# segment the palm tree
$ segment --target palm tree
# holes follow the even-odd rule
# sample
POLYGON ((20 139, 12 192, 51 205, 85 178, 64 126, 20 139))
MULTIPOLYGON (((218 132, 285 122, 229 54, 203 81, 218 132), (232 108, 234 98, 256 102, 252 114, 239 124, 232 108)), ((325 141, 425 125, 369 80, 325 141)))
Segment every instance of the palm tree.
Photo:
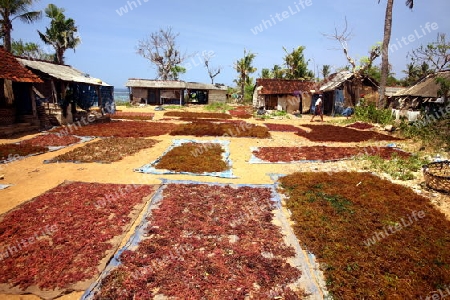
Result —
POLYGON ((81 39, 76 35, 77 31, 74 20, 70 18, 66 19, 63 8, 59 8, 53 4, 49 4, 45 11, 47 17, 51 19, 50 26, 46 28, 45 34, 38 31, 40 37, 44 43, 50 45, 55 49, 56 55, 56 62, 59 64, 64 64, 64 54, 67 49, 74 49, 81 43, 81 39))
POLYGON ((287 68, 285 77, 288 79, 309 79, 314 77, 314 74, 306 68, 308 64, 305 58, 303 52, 305 48, 304 46, 300 46, 294 49, 290 53, 283 47, 284 52, 285 50, 286 55, 284 58, 285 64, 287 68))
POLYGON ((330 75, 331 67, 330 65, 323 65, 322 68, 322 74, 324 78, 324 79, 328 77, 330 75))
POLYGON ((280 79, 284 77, 285 71, 285 70, 278 65, 274 65, 272 70, 273 78, 280 78, 280 79))
MULTIPOLYGON (((392 26, 392 15, 394 0, 387 0, 387 4, 386 8, 384 30, 384 35, 382 47, 382 58, 381 69, 380 92, 380 96, 379 107, 384 109, 385 101, 385 91, 386 87, 387 79, 389 75, 389 60, 388 56, 389 48, 389 44, 391 36, 392 26)), ((406 6, 412 9, 414 5, 414 0, 406 0, 406 6)))
POLYGON ((37 20, 40 19, 42 14, 41 11, 29 11, 30 6, 33 4, 34 0, 0 0, 0 37, 3 37, 4 45, 5 49, 9 52, 11 52, 11 32, 13 29, 12 23, 15 19, 19 19, 24 22, 28 23, 32 23, 37 20))
POLYGON ((239 75, 237 80, 235 81, 240 85, 241 93, 242 97, 244 97, 246 84, 250 84, 251 82, 250 74, 256 72, 256 68, 252 66, 254 58, 256 57, 256 54, 249 52, 247 52, 244 48, 244 57, 236 62, 234 67, 237 72, 239 75))

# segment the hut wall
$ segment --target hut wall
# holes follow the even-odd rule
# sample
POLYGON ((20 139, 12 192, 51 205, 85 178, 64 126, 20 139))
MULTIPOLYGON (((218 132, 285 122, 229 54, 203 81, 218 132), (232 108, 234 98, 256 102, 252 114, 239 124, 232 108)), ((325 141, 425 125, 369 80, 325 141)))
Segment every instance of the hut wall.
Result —
POLYGON ((132 91, 133 101, 141 102, 139 101, 142 99, 143 99, 147 100, 148 96, 148 90, 149 89, 145 88, 132 87, 132 91))
POLYGON ((350 81, 346 81, 343 86, 344 102, 344 107, 348 107, 350 106, 354 107, 358 102, 360 100, 355 98, 352 84, 350 81))
POLYGON ((311 105, 312 101, 312 95, 309 93, 303 93, 302 96, 302 113, 308 113, 310 110, 311 105))
POLYGON ((5 79, 4 82, 3 86, 4 88, 4 95, 5 103, 8 107, 9 106, 13 105, 14 99, 14 94, 12 85, 12 81, 10 80, 5 79))
POLYGON ((227 91, 223 90, 209 90, 208 104, 215 103, 226 103, 227 99, 227 91))
POLYGON ((52 102, 56 102, 56 98, 55 100, 53 96, 53 91, 52 84, 51 80, 44 80, 44 82, 42 83, 34 83, 33 85, 40 94, 45 98, 50 98, 48 99, 52 102))
POLYGON ((371 102, 376 104, 378 101, 379 95, 378 91, 371 86, 363 86, 361 90, 360 94, 364 94, 364 98, 366 102, 367 103, 371 102))
POLYGON ((260 86, 256 88, 253 93, 253 107, 257 108, 261 107, 265 107, 265 95, 261 94, 262 86, 260 86))
POLYGON ((265 97, 265 102, 264 100, 265 105, 265 109, 268 110, 274 110, 277 108, 278 102, 278 96, 276 95, 264 95, 265 97))
POLYGON ((278 98, 278 108, 281 108, 282 111, 286 111, 288 113, 292 113, 296 111, 299 111, 300 101, 299 97, 292 95, 283 95, 278 98))
POLYGON ((5 94, 5 90, 4 79, 2 78, 0 78, 0 107, 1 107, 3 103, 4 104, 6 103, 5 94))
MULTIPOLYGON (((344 107, 353 106, 355 106, 359 101, 360 100, 355 98, 355 92, 351 81, 347 81, 344 85, 344 107)), ((374 102, 377 103, 378 101, 379 94, 376 87, 375 87, 371 85, 362 85, 360 91, 360 95, 364 95, 365 100, 370 102, 374 102)))

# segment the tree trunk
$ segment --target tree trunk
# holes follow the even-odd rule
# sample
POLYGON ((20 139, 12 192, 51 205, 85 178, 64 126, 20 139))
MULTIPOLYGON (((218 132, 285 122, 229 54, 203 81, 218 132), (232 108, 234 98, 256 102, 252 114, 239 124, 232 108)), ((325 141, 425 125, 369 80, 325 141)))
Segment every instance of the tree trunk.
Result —
POLYGON ((58 48, 56 52, 57 60, 57 64, 63 65, 64 63, 64 54, 65 50, 61 48, 58 48))
POLYGON ((385 93, 387 81, 389 74, 389 44, 391 36, 392 24, 392 15, 394 0, 387 0, 387 4, 385 18, 384 31, 384 35, 382 49, 381 77, 380 83, 379 108, 385 108, 385 93))
POLYGON ((5 24, 4 24, 2 29, 4 34, 4 45, 5 49, 7 52, 11 52, 12 50, 11 34, 12 28, 12 24, 9 20, 5 20, 5 24))
POLYGON ((242 101, 244 100, 245 88, 246 75, 243 71, 241 74, 241 91, 242 101))

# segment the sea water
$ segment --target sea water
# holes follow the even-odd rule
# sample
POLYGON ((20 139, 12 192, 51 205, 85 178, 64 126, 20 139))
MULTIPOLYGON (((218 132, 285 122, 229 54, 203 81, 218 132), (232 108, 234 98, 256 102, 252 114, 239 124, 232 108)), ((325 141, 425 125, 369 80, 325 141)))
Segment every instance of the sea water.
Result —
POLYGON ((128 89, 124 88, 115 88, 114 91, 114 98, 115 102, 129 102, 129 93, 128 89))

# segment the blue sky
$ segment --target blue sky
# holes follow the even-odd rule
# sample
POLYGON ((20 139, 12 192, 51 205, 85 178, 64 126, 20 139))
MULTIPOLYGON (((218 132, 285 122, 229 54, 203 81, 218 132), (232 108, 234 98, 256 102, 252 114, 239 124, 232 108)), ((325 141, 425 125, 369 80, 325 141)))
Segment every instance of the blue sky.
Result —
MULTIPOLYGON (((208 83, 210 79, 205 68, 200 65, 202 52, 213 54, 209 65, 222 67, 221 73, 215 77, 215 82, 233 86, 236 72, 233 68, 234 62, 243 57, 244 48, 256 54, 254 65, 258 70, 252 76, 257 79, 262 68, 272 68, 274 64, 283 64, 284 47, 289 51, 299 46, 305 46, 305 55, 309 62, 309 68, 317 74, 324 64, 332 65, 332 71, 348 64, 338 42, 325 38, 324 33, 333 33, 335 28, 343 29, 345 17, 354 34, 348 45, 350 55, 357 59, 365 56, 372 45, 382 41, 386 0, 356 0, 293 0, 271 1, 266 0, 190 1, 122 0, 101 1, 91 0, 64 1, 58 0, 48 1, 40 0, 33 5, 35 10, 44 9, 50 2, 65 9, 65 15, 75 20, 83 43, 74 51, 68 50, 65 55, 67 64, 117 87, 122 88, 128 78, 142 78, 155 79, 157 70, 149 61, 136 54, 137 42, 161 28, 172 27, 173 32, 180 33, 176 40, 180 50, 193 55, 184 65, 188 70, 181 76, 181 80, 208 83)), ((390 52, 390 61, 397 78, 405 77, 402 72, 409 61, 406 56, 411 50, 435 40, 438 32, 450 34, 450 23, 448 19, 450 0, 416 1, 413 11, 406 7, 403 0, 398 0, 395 4, 391 44, 396 44, 390 52)), ((12 38, 42 44, 36 30, 44 31, 50 20, 45 18, 31 25, 14 20, 12 38)))

